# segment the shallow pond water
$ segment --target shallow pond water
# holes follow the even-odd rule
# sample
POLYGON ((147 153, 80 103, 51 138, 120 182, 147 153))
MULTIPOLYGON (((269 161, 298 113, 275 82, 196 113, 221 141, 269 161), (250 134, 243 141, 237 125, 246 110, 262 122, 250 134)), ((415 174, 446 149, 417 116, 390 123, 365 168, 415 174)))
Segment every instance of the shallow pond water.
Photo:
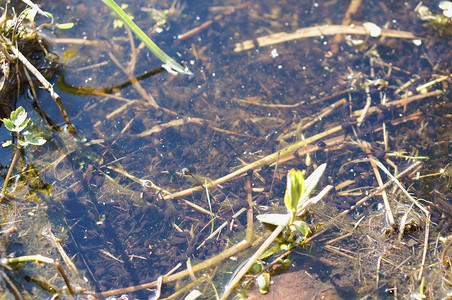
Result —
MULTIPOLYGON (((394 172, 400 172, 411 164, 415 156, 430 157, 418 174, 407 176, 404 182, 415 196, 429 201, 432 220, 428 263, 433 265, 442 245, 433 246, 438 235, 449 236, 452 217, 450 189, 450 86, 451 32, 429 28, 415 11, 418 1, 363 1, 347 22, 348 1, 254 1, 242 3, 235 1, 130 1, 126 10, 165 52, 189 68, 195 75, 172 75, 158 69, 154 75, 110 93, 104 89, 161 66, 161 62, 120 24, 102 1, 43 1, 41 8, 55 15, 56 23, 75 22, 73 29, 40 32, 47 40, 49 49, 61 58, 62 71, 52 81, 77 132, 75 136, 66 132, 63 118, 57 106, 45 91, 39 89, 38 102, 45 112, 63 130, 55 132, 34 110, 28 91, 16 102, 31 113, 33 121, 45 132, 48 142, 44 146, 25 151, 22 173, 37 172, 41 184, 52 185, 52 191, 48 196, 34 184, 18 184, 15 193, 31 222, 30 231, 50 222, 53 232, 64 240, 64 248, 86 279, 85 288, 98 292, 155 281, 180 263, 185 269, 188 257, 193 265, 243 240, 247 213, 236 214, 248 205, 245 184, 250 177, 256 214, 284 205, 285 176, 290 168, 305 169, 309 175, 315 167, 326 161, 328 168, 319 186, 331 184, 337 188, 324 199, 326 207, 312 211, 311 224, 324 224, 378 187, 363 141, 369 143, 368 150, 394 172), (233 178, 212 186, 211 182, 285 148, 292 143, 329 131, 333 132, 292 153, 239 173, 233 178), (351 22, 357 27, 366 22, 372 22, 387 30, 377 39, 364 34, 332 35, 323 25, 346 25, 351 22), (308 26, 313 30, 264 47, 265 41, 257 38, 276 33, 291 33, 308 26), (181 40, 179 36, 214 19, 198 32, 181 40), (224 229, 212 239, 205 242, 210 233, 226 222, 224 229), (408 103, 385 104, 414 96, 420 96, 408 103), (434 80, 438 80, 421 92, 415 88, 434 80), (368 114, 361 113, 368 106, 368 114), (442 168, 446 171, 435 175, 442 168)), ((299 249, 311 256, 312 262, 298 257, 290 268, 296 270, 317 265, 319 279, 330 282, 340 295, 347 298, 374 295, 392 298, 394 289, 405 295, 419 291, 419 281, 411 278, 405 287, 399 277, 409 273, 407 268, 383 269, 375 285, 376 266, 381 256, 401 265, 410 249, 419 260, 426 224, 407 237, 417 243, 402 246, 396 235, 388 238, 380 234, 386 223, 377 217, 382 196, 375 196, 348 215, 355 219, 341 220, 333 229, 343 229, 313 240, 314 247, 299 249), (334 252, 321 246, 352 230, 353 223, 364 217, 368 227, 376 230, 349 237, 336 246, 347 251, 334 252), (385 252, 388 246, 408 247, 396 258, 385 252), (342 262, 339 266, 316 261, 319 256, 342 262), (353 263, 344 254, 354 250, 353 263)), ((209 271, 220 294, 235 267, 245 258, 239 254, 236 262, 228 260, 219 270, 209 271)), ((391 197, 394 208, 410 201, 395 190, 391 197)), ((11 155, 10 149, 1 149, 1 162, 5 174, 11 155)), ((430 291, 444 295, 433 274, 425 270, 431 280, 430 291)), ((184 284, 180 282, 165 284, 163 295, 167 296, 184 284)), ((141 299, 155 295, 155 289, 128 295, 141 299)), ((436 14, 442 14, 436 2, 424 3, 436 14)), ((16 250, 21 255, 42 248, 35 246, 16 250)), ((205 299, 214 297, 212 288, 203 288, 205 299)), ((263 234, 265 228, 256 228, 255 237, 263 234)), ((409 267, 419 268, 418 260, 409 267)))

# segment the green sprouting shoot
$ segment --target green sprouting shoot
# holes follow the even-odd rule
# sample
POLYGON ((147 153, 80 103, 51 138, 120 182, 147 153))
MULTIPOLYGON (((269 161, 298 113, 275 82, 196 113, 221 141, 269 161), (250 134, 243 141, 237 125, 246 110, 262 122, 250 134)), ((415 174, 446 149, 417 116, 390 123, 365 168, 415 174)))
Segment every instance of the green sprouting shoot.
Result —
POLYGON ((9 118, 3 118, 2 120, 5 128, 12 132, 16 133, 16 144, 14 144, 12 140, 8 140, 2 144, 3 147, 7 147, 11 145, 15 148, 13 158, 6 177, 4 183, 1 193, 1 197, 3 198, 6 192, 6 189, 14 167, 16 163, 21 149, 30 145, 43 145, 46 141, 45 139, 37 135, 29 130, 30 126, 32 123, 30 118, 27 118, 27 113, 24 108, 21 106, 16 109, 17 110, 12 111, 9 118))
MULTIPOLYGON (((285 214, 277 214, 273 213, 256 216, 261 222, 277 226, 283 226, 288 228, 288 235, 293 236, 294 234, 299 236, 298 240, 302 244, 309 233, 309 228, 302 220, 297 219, 302 213, 310 198, 310 196, 324 172, 327 164, 322 164, 305 180, 301 171, 292 169, 288 173, 286 190, 284 198, 285 206, 288 212, 285 214)), ((280 249, 281 245, 277 245, 277 249, 280 249)), ((273 253, 274 249, 269 251, 269 253, 273 253)))
POLYGON ((102 0, 105 4, 111 8, 120 18, 139 38, 143 42, 163 63, 163 67, 170 73, 174 74, 181 73, 189 75, 194 75, 189 70, 178 63, 164 52, 148 37, 116 3, 114 0, 102 0))

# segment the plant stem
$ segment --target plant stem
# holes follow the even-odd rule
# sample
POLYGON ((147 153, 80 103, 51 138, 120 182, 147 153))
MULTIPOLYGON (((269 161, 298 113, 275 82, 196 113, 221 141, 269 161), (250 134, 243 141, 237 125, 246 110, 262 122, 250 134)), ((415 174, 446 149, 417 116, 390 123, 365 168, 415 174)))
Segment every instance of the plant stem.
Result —
POLYGON ((279 225, 273 232, 247 262, 240 270, 233 279, 228 285, 220 299, 223 300, 227 299, 235 287, 256 261, 265 251, 283 230, 287 226, 283 226, 279 225))
MULTIPOLYGON (((12 161, 7 174, 5 178, 4 183, 2 190, 2 197, 6 196, 5 195, 7 186, 13 170, 18 158, 21 147, 19 145, 17 141, 17 143, 17 144, 12 161)), ((17 140, 18 142, 19 140, 19 132, 17 132, 17 140)))

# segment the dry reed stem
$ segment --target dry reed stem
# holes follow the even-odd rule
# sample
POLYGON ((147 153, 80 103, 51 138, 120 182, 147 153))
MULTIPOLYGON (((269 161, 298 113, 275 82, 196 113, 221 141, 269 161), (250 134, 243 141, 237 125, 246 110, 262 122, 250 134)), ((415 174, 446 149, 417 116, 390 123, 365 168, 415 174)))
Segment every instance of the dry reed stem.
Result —
POLYGON ((45 38, 49 41, 56 44, 74 44, 81 45, 86 46, 84 45, 91 46, 109 48, 111 44, 104 40, 89 40, 81 38, 45 38))
POLYGON ((452 78, 452 73, 451 75, 447 75, 441 76, 438 78, 426 83, 422 85, 417 87, 416 90, 418 92, 419 92, 424 89, 428 88, 438 83, 448 79, 451 78, 452 78))
POLYGON ((380 276, 380 272, 381 266, 382 256, 380 256, 377 261, 376 277, 375 290, 378 291, 379 281, 380 276))
POLYGON ((325 117, 332 113, 333 111, 342 105, 347 103, 347 99, 340 99, 334 103, 324 108, 321 112, 316 115, 318 116, 304 118, 297 124, 295 124, 297 128, 296 129, 292 131, 279 136, 276 139, 277 141, 284 140, 293 136, 299 133, 303 130, 305 130, 321 120, 325 117))
POLYGON ((188 118, 184 118, 170 121, 166 123, 157 125, 153 127, 138 134, 135 134, 131 136, 141 137, 145 137, 161 131, 167 128, 172 127, 182 126, 182 125, 191 123, 195 123, 202 126, 203 125, 207 122, 210 124, 216 124, 216 123, 200 118, 196 118, 186 117, 188 118))
MULTIPOLYGON (((248 40, 235 44, 235 53, 252 49, 257 45, 257 47, 263 47, 277 44, 293 40, 329 35, 344 34, 369 35, 369 31, 363 26, 355 25, 357 26, 339 25, 325 25, 321 26, 317 26, 299 29, 292 33, 288 33, 282 32, 260 37, 255 40, 248 40)), ((419 39, 413 33, 405 31, 382 29, 381 36, 384 37, 408 39, 419 39)))
POLYGON ((220 299, 223 300, 228 298, 228 297, 235 287, 252 266, 255 262, 265 251, 273 242, 282 231, 286 227, 279 225, 272 233, 260 247, 249 259, 245 265, 244 265, 225 289, 220 299))
MULTIPOLYGON (((302 100, 297 103, 293 104, 270 104, 258 102, 256 102, 260 100, 255 101, 246 99, 235 98, 230 99, 237 102, 240 104, 261 106, 262 107, 279 109, 282 108, 295 108, 306 103, 306 101, 302 100)), ((331 99, 342 95, 348 93, 352 91, 351 89, 345 89, 345 90, 338 92, 334 94, 317 99, 310 101, 309 104, 311 105, 326 101, 331 99)))
MULTIPOLYGON (((425 94, 421 94, 397 100, 392 101, 382 105, 389 107, 393 106, 400 107, 408 104, 414 101, 420 100, 429 97, 438 96, 444 93, 440 90, 436 90, 425 94)), ((377 107, 379 106, 371 106, 367 111, 367 113, 372 113, 381 111, 382 110, 377 107)), ((355 110, 357 111, 353 111, 352 115, 353 117, 357 117, 361 115, 363 110, 355 110)))
POLYGON ((254 225, 253 204, 252 195, 251 180, 251 176, 247 176, 246 179, 245 186, 245 190, 247 193, 247 203, 248 201, 247 217, 246 238, 247 242, 248 240, 251 244, 253 240, 254 229, 254 225))
POLYGON ((408 192, 403 186, 398 179, 393 176, 382 163, 377 160, 373 158, 374 163, 388 175, 401 190, 413 204, 414 204, 419 208, 420 208, 425 215, 426 217, 430 215, 430 212, 426 209, 415 199, 408 192))
POLYGON ((219 124, 215 122, 205 119, 193 117, 184 117, 179 119, 175 120, 162 124, 157 125, 141 133, 132 135, 130 136, 143 137, 148 136, 162 131, 163 130, 170 127, 175 127, 190 123, 194 123, 202 126, 209 123, 210 128, 218 132, 227 134, 240 136, 254 139, 258 139, 265 140, 265 138, 254 136, 249 135, 218 128, 219 124))
POLYGON ((182 200, 188 205, 202 213, 206 214, 213 218, 215 217, 215 214, 199 206, 194 203, 184 199, 182 200))
POLYGON ((136 182, 149 189, 155 189, 157 192, 165 194, 171 194, 171 192, 167 191, 166 190, 155 185, 152 181, 148 180, 141 179, 129 173, 123 169, 112 165, 108 165, 107 168, 112 170, 136 182))
POLYGON ((354 209, 385 189, 396 179, 403 177, 414 169, 420 166, 423 162, 417 161, 411 165, 404 170, 396 176, 392 178, 380 187, 375 189, 375 190, 365 197, 364 197, 358 201, 352 206, 347 210, 345 210, 332 219, 313 235, 306 240, 306 243, 310 242, 311 240, 325 232, 329 227, 328 225, 334 224, 337 219, 344 216, 354 209))
MULTIPOLYGON (((206 241, 213 238, 216 235, 225 227, 227 226, 228 222, 229 221, 225 221, 213 232, 195 249, 198 250, 205 245, 206 241)), ((235 214, 231 217, 231 219, 235 219, 236 218, 241 214, 247 210, 247 209, 243 207, 242 209, 241 209, 235 214)))
POLYGON ((361 110, 361 114, 360 115, 357 119, 357 127, 360 127, 364 120, 366 116, 371 105, 371 98, 369 92, 369 86, 367 85, 365 86, 366 96, 366 102, 365 107, 361 110))
POLYGON ((338 247, 330 245, 325 245, 324 248, 326 250, 332 252, 347 258, 351 260, 357 260, 357 257, 355 257, 349 254, 351 254, 357 255, 356 254, 356 253, 352 251, 338 247), (349 253, 348 255, 347 252, 349 253))
MULTIPOLYGON (((360 0, 352 0, 349 5, 343 19, 341 24, 344 25, 349 25, 351 22, 351 16, 356 13, 362 1, 360 0)), ((340 34, 336 34, 332 42, 332 53, 337 53, 338 48, 338 44, 342 41, 343 37, 344 36, 340 34)))
POLYGON ((189 290, 207 279, 203 278, 205 277, 201 277, 200 279, 194 282, 192 282, 188 284, 182 288, 176 291, 176 292, 165 298, 161 298, 161 299, 155 296, 153 297, 156 297, 151 299, 169 300, 178 298, 180 296, 185 293, 189 290))
MULTIPOLYGON (((383 186, 383 182, 380 174, 375 162, 377 160, 376 159, 372 154, 369 143, 365 141, 360 141, 360 145, 364 150, 368 156, 370 160, 371 165, 379 186, 383 186)), ((384 205, 387 218, 390 225, 393 229, 394 230, 397 225, 395 222, 394 217, 392 213, 391 207, 385 190, 382 190, 381 194, 383 198, 384 205)))
POLYGON ((63 259, 63 260, 68 267, 71 272, 72 276, 78 275, 78 270, 63 248, 61 244, 61 240, 60 240, 55 236, 51 230, 50 225, 49 226, 43 229, 41 233, 42 235, 50 240, 53 246, 55 246, 63 259))
MULTIPOLYGON (((228 181, 250 170, 260 168, 265 165, 269 165, 275 162, 280 158, 292 155, 296 151, 300 148, 305 146, 311 143, 324 137, 339 131, 343 128, 341 126, 337 126, 316 135, 310 137, 302 141, 299 141, 281 150, 256 161, 245 166, 225 176, 210 182, 205 185, 210 188, 210 187, 218 185, 228 181)), ((203 188, 199 186, 195 187, 178 192, 169 195, 165 195, 163 198, 167 200, 170 199, 188 195, 203 188)))
POLYGON ((428 214, 427 217, 425 233, 424 245, 423 250, 422 260, 419 273, 418 276, 418 280, 421 280, 422 278, 423 272, 425 267, 425 263, 428 246, 429 229, 430 225, 430 214, 428 214))
MULTIPOLYGON (((227 249, 221 253, 216 256, 201 263, 192 267, 192 271, 196 272, 213 265, 245 249, 251 245, 248 241, 244 240, 239 243, 227 249)), ((128 293, 156 286, 157 280, 152 282, 143 284, 129 287, 106 291, 104 292, 94 293, 93 296, 97 298, 110 296, 118 294, 128 293)), ((177 280, 186 276, 190 274, 188 270, 185 270, 169 276, 164 276, 162 282, 165 283, 177 280)))

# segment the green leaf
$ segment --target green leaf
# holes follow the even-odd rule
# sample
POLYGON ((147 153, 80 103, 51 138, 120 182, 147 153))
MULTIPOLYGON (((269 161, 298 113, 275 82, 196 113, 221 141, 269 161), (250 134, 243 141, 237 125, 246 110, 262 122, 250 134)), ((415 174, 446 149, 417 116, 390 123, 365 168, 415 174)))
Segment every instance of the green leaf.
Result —
POLYGON ((281 245, 277 244, 270 249, 264 252, 258 259, 259 260, 264 260, 268 258, 280 250, 280 246, 281 245))
POLYGON ((280 245, 280 250, 288 251, 292 249, 294 247, 289 243, 284 243, 280 245))
POLYGON ((70 59, 77 57, 77 51, 75 50, 67 50, 63 52, 62 55, 63 60, 66 62, 70 59))
POLYGON ((258 287, 261 294, 265 294, 268 292, 270 285, 270 273, 266 272, 264 272, 256 278, 256 283, 258 287))
POLYGON ((36 145, 40 146, 38 145, 42 145, 47 141, 44 138, 40 137, 34 137, 28 141, 31 144, 36 145))
POLYGON ((29 142, 21 140, 18 140, 18 142, 19 146, 24 147, 28 146, 29 144, 29 142))
POLYGON ((36 145, 40 146, 38 145, 42 145, 46 143, 46 140, 44 138, 40 137, 34 137, 30 142, 29 140, 30 144, 36 145))
POLYGON ((25 110, 22 106, 21 106, 16 109, 17 110, 12 111, 10 115, 10 119, 14 124, 16 127, 23 123, 27 117, 27 114, 25 110))
POLYGON ((311 194, 317 185, 326 168, 326 163, 324 163, 317 168, 306 180, 304 184, 305 188, 305 189, 301 197, 297 207, 297 210, 308 200, 311 194))
POLYGON ((38 12, 37 10, 30 7, 26 9, 22 12, 22 16, 25 17, 23 18, 29 20, 30 22, 34 22, 36 16, 38 12))
POLYGON ((285 205, 288 210, 294 213, 296 212, 301 195, 304 193, 304 178, 302 172, 298 170, 291 169, 288 173, 287 177, 287 181, 286 192, 284 198, 285 205))
POLYGON ((258 214, 257 219, 264 223, 270 224, 278 226, 280 225, 283 226, 287 226, 292 219, 292 214, 262 214, 264 215, 259 215, 258 214))
POLYGON ((297 220, 299 221, 294 221, 291 226, 291 230, 296 232, 300 232, 303 236, 307 236, 309 232, 309 228, 303 221, 297 220))
POLYGON ((3 121, 3 123, 8 130, 11 131, 15 131, 15 127, 13 122, 11 120, 4 118, 3 121))
POLYGON ((12 141, 10 140, 7 141, 3 143, 2 142, 2 147, 7 147, 11 145, 12 145, 12 141))
POLYGON ((24 137, 25 141, 29 143, 29 144, 38 145, 42 145, 47 141, 43 138, 38 136, 36 136, 32 133, 27 133, 23 135, 25 136, 24 137))
POLYGON ((35 4, 32 1, 28 0, 21 0, 24 2, 32 8, 34 9, 40 14, 50 18, 52 20, 52 24, 54 19, 54 18, 52 14, 44 11, 42 10, 35 4))
POLYGON ((260 272, 263 268, 263 267, 262 263, 258 260, 259 261, 256 261, 250 269, 254 275, 255 274, 256 274, 260 272))
POLYGON ((111 8, 121 19, 139 38, 164 64, 163 63, 163 67, 170 73, 177 72, 189 75, 193 75, 189 70, 178 63, 164 52, 143 32, 131 19, 116 3, 114 0, 102 0, 105 4, 111 8))
POLYGON ((26 128, 29 124, 31 120, 30 117, 29 119, 25 119, 21 124, 17 125, 15 123, 16 128, 15 130, 16 132, 20 132, 26 128))
POLYGON ((64 23, 55 25, 56 28, 61 29, 69 29, 73 28, 75 24, 71 22, 69 23, 64 23))

